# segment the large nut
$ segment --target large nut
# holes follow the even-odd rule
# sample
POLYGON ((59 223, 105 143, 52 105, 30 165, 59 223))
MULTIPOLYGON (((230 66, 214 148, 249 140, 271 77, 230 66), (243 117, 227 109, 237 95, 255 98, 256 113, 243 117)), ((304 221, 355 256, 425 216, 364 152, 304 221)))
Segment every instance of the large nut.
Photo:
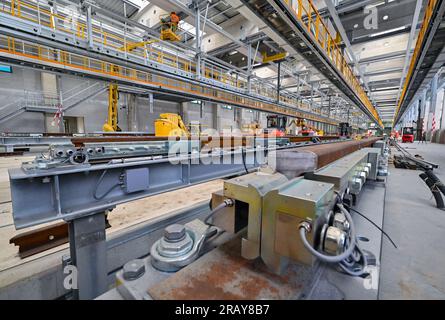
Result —
POLYGON ((186 234, 186 231, 184 226, 179 224, 173 224, 165 228, 164 233, 164 238, 168 241, 173 242, 177 242, 183 240, 186 234))
POLYGON ((346 241, 347 236, 345 232, 335 227, 328 227, 325 232, 325 234, 323 244, 323 251, 330 255, 339 255, 344 252, 346 241))
POLYGON ((136 259, 126 263, 123 268, 123 275, 124 279, 129 281, 137 279, 145 273, 145 264, 143 260, 141 259, 136 259))
POLYGON ((338 228, 343 231, 348 232, 349 232, 350 228, 350 224, 346 217, 343 213, 336 213, 334 217, 333 224, 333 226, 338 228))

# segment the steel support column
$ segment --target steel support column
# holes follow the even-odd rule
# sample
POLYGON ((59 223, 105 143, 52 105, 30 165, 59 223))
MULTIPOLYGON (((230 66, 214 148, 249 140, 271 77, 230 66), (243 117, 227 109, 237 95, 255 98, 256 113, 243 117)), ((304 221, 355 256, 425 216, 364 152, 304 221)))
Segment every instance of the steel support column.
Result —
POLYGON ((431 130, 433 126, 433 119, 435 115, 437 100, 437 92, 438 78, 438 74, 437 74, 433 77, 431 85, 431 96, 429 109, 427 127, 427 131, 431 130))
POLYGON ((199 9, 199 5, 198 1, 194 0, 193 3, 194 8, 195 12, 195 26, 196 34, 195 32, 196 58, 196 78, 199 80, 201 77, 201 65, 202 61, 201 56, 201 48, 202 50, 201 44, 200 27, 201 25, 200 20, 201 18, 199 9))
POLYGON ((418 112, 417 121, 417 133, 416 137, 418 141, 421 141, 421 139, 423 132, 423 124, 422 109, 422 105, 420 100, 418 98, 417 103, 417 108, 418 112))
POLYGON ((90 49, 94 47, 93 33, 92 20, 92 10, 91 6, 89 6, 86 8, 87 30, 87 37, 88 45, 90 49))
POLYGON ((107 282, 107 250, 105 230, 106 225, 104 212, 94 214, 69 221, 69 232, 71 261, 72 265, 76 267, 77 276, 72 279, 77 282, 74 291, 73 289, 74 298, 84 300, 89 299, 93 299, 103 293, 108 289, 107 282))
POLYGON ((281 62, 278 62, 278 70, 277 87, 277 101, 278 103, 280 102, 280 98, 281 82, 281 62))

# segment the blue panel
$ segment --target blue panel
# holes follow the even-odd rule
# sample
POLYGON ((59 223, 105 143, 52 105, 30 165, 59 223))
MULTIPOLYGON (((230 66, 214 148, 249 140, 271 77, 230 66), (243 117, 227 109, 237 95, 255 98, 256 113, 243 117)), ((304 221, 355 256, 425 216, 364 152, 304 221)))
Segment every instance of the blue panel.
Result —
POLYGON ((0 72, 12 73, 12 68, 11 66, 3 65, 0 64, 0 72))

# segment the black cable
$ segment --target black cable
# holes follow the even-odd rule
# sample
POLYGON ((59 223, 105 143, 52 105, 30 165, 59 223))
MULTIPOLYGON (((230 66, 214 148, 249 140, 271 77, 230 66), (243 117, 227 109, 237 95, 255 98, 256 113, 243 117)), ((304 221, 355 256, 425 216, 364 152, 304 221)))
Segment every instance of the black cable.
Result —
POLYGON ((425 173, 428 177, 441 192, 445 195, 445 186, 441 181, 433 172, 433 170, 426 170, 425 173))
POLYGON ((431 191, 436 201, 436 207, 439 209, 444 209, 445 207, 445 205, 442 197, 440 191, 435 183, 424 173, 423 173, 419 175, 421 179, 425 182, 431 191))
POLYGON ((352 208, 348 205, 343 203, 343 200, 339 192, 337 191, 335 191, 338 201, 339 201, 350 210, 353 211, 361 216, 376 227, 376 228, 384 234, 396 249, 398 248, 397 246, 388 234, 374 222, 370 219, 360 212, 352 208))
POLYGON ((212 210, 206 217, 203 221, 205 222, 203 223, 209 224, 209 220, 217 213, 226 207, 233 205, 233 202, 229 202, 233 200, 227 199, 221 203, 213 209, 212 210))
POLYGON ((99 179, 95 187, 95 192, 94 190, 93 197, 97 200, 101 200, 117 187, 120 186, 120 183, 118 183, 114 185, 110 188, 103 194, 100 196, 97 195, 97 192, 100 185, 101 184, 104 177, 108 170, 104 170, 99 179))
POLYGON ((349 210, 353 211, 361 216, 373 225, 380 231, 384 234, 396 249, 398 248, 397 246, 388 234, 374 222, 370 219, 360 212, 354 209, 347 205, 344 206, 347 206, 349 210))
POLYGON ((246 174, 249 174, 249 172, 247 168, 246 161, 246 154, 244 148, 241 148, 242 156, 242 160, 246 174))

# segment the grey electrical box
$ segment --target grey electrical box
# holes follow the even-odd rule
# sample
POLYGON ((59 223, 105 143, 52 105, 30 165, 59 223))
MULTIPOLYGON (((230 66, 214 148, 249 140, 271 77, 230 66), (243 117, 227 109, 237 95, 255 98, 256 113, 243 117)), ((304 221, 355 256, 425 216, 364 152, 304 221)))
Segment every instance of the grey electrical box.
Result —
POLYGON ((129 169, 125 171, 125 189, 127 193, 132 193, 142 191, 149 189, 149 169, 147 168, 138 168, 134 169, 129 169))

